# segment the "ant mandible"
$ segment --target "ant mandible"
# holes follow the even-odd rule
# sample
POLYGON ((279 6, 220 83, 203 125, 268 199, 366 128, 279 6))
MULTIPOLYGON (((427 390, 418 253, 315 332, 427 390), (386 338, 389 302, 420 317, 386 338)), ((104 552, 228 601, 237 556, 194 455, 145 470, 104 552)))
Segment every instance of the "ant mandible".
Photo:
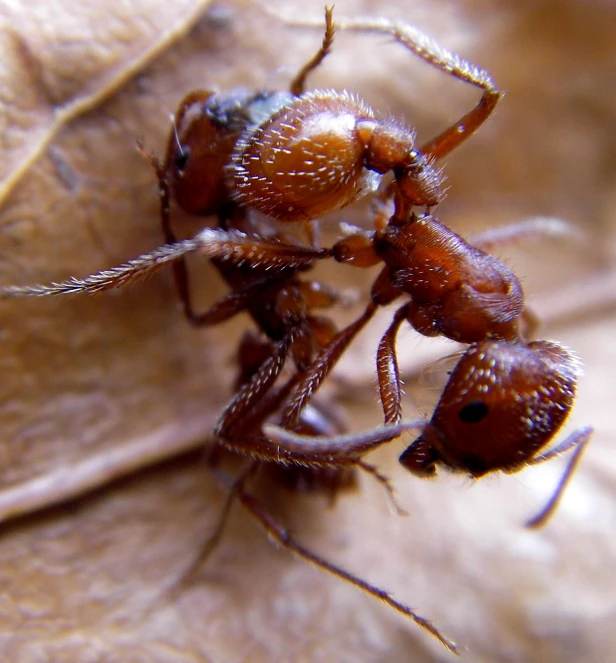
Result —
MULTIPOLYGON (((398 434, 394 426, 400 427, 399 381, 394 349, 395 335, 404 318, 425 334, 430 326, 423 327, 412 275, 404 285, 404 264, 396 277, 385 247, 396 229, 411 233, 423 226, 412 213, 413 207, 434 207, 442 198, 442 177, 434 164, 477 130, 493 111, 501 95, 487 72, 442 48, 411 26, 376 20, 361 20, 339 23, 341 29, 387 34, 433 66, 483 90, 479 104, 436 138, 417 149, 412 132, 392 120, 384 119, 353 95, 328 91, 303 92, 307 75, 319 65, 331 49, 334 31, 331 9, 326 9, 326 28, 321 48, 292 81, 289 92, 192 92, 179 104, 163 162, 141 149, 158 175, 161 203, 161 221, 167 245, 118 267, 86 277, 44 286, 4 287, 2 297, 100 292, 142 278, 171 263, 176 286, 187 317, 195 325, 216 325, 246 309, 268 339, 261 361, 240 385, 216 426, 216 438, 228 448, 278 462, 305 462, 306 448, 282 454, 285 435, 298 427, 304 406, 355 335, 367 322, 377 308, 405 292, 412 300, 399 309, 379 349, 379 379, 387 425, 357 452, 359 436, 352 436, 353 453, 340 456, 339 467, 360 462, 358 456, 398 434), (385 225, 375 213, 376 232, 372 237, 349 237, 328 250, 308 247, 289 240, 272 221, 254 222, 252 209, 280 222, 307 222, 340 209, 379 186, 381 176, 391 170, 395 178, 382 198, 393 200, 393 213, 385 225), (372 300, 365 314, 352 326, 336 334, 330 322, 311 313, 311 308, 334 305, 336 295, 298 277, 324 257, 361 266, 372 263, 375 255, 387 265, 373 288, 372 300), (208 256, 231 287, 231 292, 203 313, 193 311, 185 258, 191 252, 208 256), (171 223, 171 201, 188 213, 218 216, 218 228, 206 228, 191 239, 178 241, 171 223), (263 423, 279 409, 283 428, 271 432, 276 443, 262 437, 263 423), (295 360, 296 372, 279 390, 273 388, 289 355, 295 360), (282 450, 275 456, 273 446, 282 450)), ((450 650, 456 647, 427 622, 376 588, 300 548, 239 485, 235 495, 277 540, 299 555, 379 597, 432 633, 450 650)), ((500 336, 509 347, 515 347, 513 328, 523 302, 520 289, 515 310, 502 322, 500 336)), ((335 445, 337 439, 320 436, 311 431, 309 449, 335 445)), ((447 456, 431 442, 429 454, 432 465, 447 456)), ((452 378, 444 393, 462 389, 452 378)), ((491 335, 480 331, 469 341, 473 343, 491 335)), ((445 327, 434 326, 432 332, 452 336, 445 327)), ((476 310, 481 312, 490 305, 479 300, 476 310)), ((462 311, 451 298, 452 314, 462 311)))

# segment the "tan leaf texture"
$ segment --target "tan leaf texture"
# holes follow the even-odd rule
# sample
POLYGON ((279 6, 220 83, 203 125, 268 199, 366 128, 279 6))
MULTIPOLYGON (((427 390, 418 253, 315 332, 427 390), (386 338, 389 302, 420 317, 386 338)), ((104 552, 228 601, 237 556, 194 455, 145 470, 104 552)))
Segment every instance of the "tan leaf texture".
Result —
MULTIPOLYGON (((235 506, 220 545, 185 590, 173 590, 216 522, 225 497, 204 459, 204 444, 231 391, 237 340, 250 321, 243 316, 217 329, 192 329, 183 318, 168 272, 132 287, 92 297, 0 301, 0 630, 0 659, 13 662, 346 662, 379 663, 448 661, 454 658, 429 636, 372 598, 275 548, 246 512, 235 506)), ((407 517, 394 514, 381 487, 368 476, 332 505, 326 495, 297 495, 281 486, 262 487, 272 513, 307 547, 405 601, 461 645, 461 659, 478 663, 608 661, 616 648, 613 621, 616 612, 614 398, 616 298, 616 7, 610 1, 490 0, 391 2, 339 0, 334 16, 380 15, 412 21, 449 48, 488 68, 507 95, 491 122, 444 163, 450 192, 438 211, 439 219, 466 235, 539 216, 568 222, 576 232, 498 249, 524 282, 529 303, 544 323, 539 337, 558 339, 575 349, 586 365, 576 408, 566 430, 591 423, 596 432, 555 518, 541 531, 524 530, 523 522, 542 507, 562 473, 564 461, 474 483, 444 474, 429 483, 409 476, 396 464, 404 439, 369 459, 391 478, 407 517)), ((178 101, 191 89, 283 88, 321 42, 320 30, 287 27, 279 18, 320 17, 324 7, 313 0, 263 3, 269 11, 248 0, 206 2, 0 2, 0 203, 0 285, 39 283, 84 275, 122 263, 161 244, 156 184, 152 171, 136 150, 137 140, 162 153, 178 101)), ((342 34, 309 86, 349 90, 417 129, 420 142, 433 136, 475 104, 478 92, 435 71, 381 36, 342 34)), ((374 373, 375 347, 391 312, 387 311, 353 345, 327 390, 358 431, 380 423, 374 373)), ((405 330, 398 347, 407 380, 406 416, 427 415, 437 398, 443 371, 423 371, 428 363, 457 349, 405 330)), ((356 304, 339 313, 342 322, 359 311, 373 274, 336 266, 318 271, 319 278, 349 291, 356 304)), ((201 303, 212 302, 226 290, 206 261, 195 261, 192 270, 201 303)), ((360 204, 335 216, 323 241, 333 238, 338 220, 370 226, 367 206, 360 204)), ((198 220, 186 220, 188 236, 200 227, 198 220)))

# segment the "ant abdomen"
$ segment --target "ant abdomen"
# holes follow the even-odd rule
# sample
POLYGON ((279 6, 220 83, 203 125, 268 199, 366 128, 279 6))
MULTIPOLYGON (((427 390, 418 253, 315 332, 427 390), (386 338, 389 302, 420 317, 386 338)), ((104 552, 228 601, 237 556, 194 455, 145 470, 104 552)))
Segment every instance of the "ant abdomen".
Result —
POLYGON ((260 124, 240 138, 227 172, 233 197, 237 203, 253 208, 282 221, 302 221, 311 220, 342 208, 361 196, 377 188, 381 178, 379 174, 366 168, 364 158, 366 146, 361 134, 362 123, 374 124, 375 113, 357 98, 346 92, 318 90, 295 98, 260 124))
POLYGON ((525 464, 531 462, 538 452, 554 438, 572 408, 579 371, 579 362, 572 352, 553 341, 536 341, 526 345, 494 341, 486 341, 472 346, 466 351, 454 369, 431 419, 423 433, 400 457, 400 462, 414 473, 424 476, 434 474, 436 463, 440 462, 452 469, 465 472, 476 478, 493 471, 517 472, 525 464))

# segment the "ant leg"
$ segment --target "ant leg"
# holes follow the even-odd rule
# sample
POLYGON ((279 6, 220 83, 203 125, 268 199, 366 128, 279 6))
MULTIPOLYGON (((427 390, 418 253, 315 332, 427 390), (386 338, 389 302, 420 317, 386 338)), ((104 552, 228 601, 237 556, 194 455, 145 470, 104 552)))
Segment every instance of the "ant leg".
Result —
POLYGON ((571 433, 565 440, 555 447, 536 457, 531 460, 530 464, 535 465, 552 459, 557 456, 562 454, 573 448, 575 450, 553 494, 544 508, 535 516, 524 524, 530 528, 538 528, 543 526, 549 519, 555 511, 565 490, 579 463, 583 452, 591 437, 593 430, 590 426, 571 433))
MULTIPOLYGON (((481 68, 458 55, 444 48, 413 25, 384 19, 359 19, 343 19, 337 22, 337 29, 361 32, 371 32, 388 35, 426 62, 460 80, 480 88, 483 92, 481 100, 477 106, 438 136, 420 148, 419 152, 428 158, 439 159, 448 154, 474 133, 487 119, 493 112, 502 95, 495 85, 488 71, 481 68)), ((303 25, 311 25, 307 22, 302 22, 303 25)))
POLYGON ((384 489, 395 513, 399 516, 407 516, 408 512, 397 502, 395 495, 395 490, 389 478, 385 475, 378 471, 376 467, 363 461, 359 460, 357 466, 375 479, 384 489))
MULTIPOLYGON (((194 103, 203 103, 211 96, 213 92, 196 90, 186 96, 172 119, 173 129, 169 137, 166 154, 164 162, 144 148, 143 144, 138 142, 138 150, 153 168, 159 184, 160 218, 165 243, 172 244, 176 242, 177 238, 171 226, 171 215, 170 211, 171 195, 169 181, 167 176, 178 149, 182 152, 182 148, 177 137, 176 127, 182 123, 186 113, 194 103)), ((183 306, 186 317, 194 324, 199 324, 198 318, 193 309, 190 295, 188 271, 186 260, 182 256, 172 267, 174 280, 178 296, 183 306)))
POLYGON ((175 263, 191 253, 198 253, 209 258, 216 258, 237 265, 248 264, 265 269, 275 270, 277 269, 307 267, 319 260, 333 254, 329 249, 314 249, 248 236, 240 232, 206 228, 191 239, 184 240, 165 245, 116 267, 93 274, 81 279, 72 277, 64 281, 53 282, 48 285, 8 286, 0 289, 0 298, 59 295, 88 293, 92 294, 119 287, 146 278, 166 265, 175 263))
POLYGON ((379 343, 377 354, 377 371, 381 404, 384 412, 385 424, 397 424, 401 418, 401 383, 398 363, 395 348, 396 337, 402 322, 406 319, 409 306, 405 305, 396 311, 392 322, 379 343))
POLYGON ((322 349, 313 362, 302 374, 283 409, 281 420, 284 427, 290 429, 296 426, 302 410, 320 386, 323 381, 331 371, 354 338, 372 318, 378 307, 377 303, 371 302, 361 316, 354 322, 334 336, 329 344, 322 349))
MULTIPOLYGON (((232 506, 235 501, 243 490, 247 480, 254 473, 257 468, 257 462, 253 461, 248 466, 232 483, 227 494, 221 511, 218 516, 217 522, 213 530, 201 546, 198 554, 187 569, 183 572, 180 578, 170 588, 172 592, 179 592, 188 586, 213 552, 217 547, 224 532, 232 506)), ((216 470, 211 470, 216 474, 216 470)))
POLYGON ((409 428, 424 428, 424 420, 413 422, 403 422, 397 426, 385 426, 366 433, 336 436, 295 435, 289 430, 297 425, 303 409, 355 336, 373 316, 378 304, 371 303, 359 319, 335 336, 330 344, 325 347, 306 371, 293 376, 276 395, 271 390, 287 358, 294 339, 291 334, 273 346, 271 354, 264 361, 248 382, 241 387, 225 410, 215 429, 215 433, 226 446, 241 453, 247 453, 264 460, 270 460, 281 463, 294 463, 312 466, 339 466, 356 464, 361 455, 393 439, 409 428), (281 419, 283 428, 272 426, 263 427, 266 438, 251 435, 250 431, 274 409, 279 405, 281 396, 284 404, 281 419), (261 403, 267 403, 267 408, 260 407, 261 403), (267 393, 274 395, 270 400, 267 393))
POLYGON ((234 451, 267 461, 316 467, 337 467, 357 465, 360 461, 361 456, 394 439, 409 430, 422 430, 426 424, 424 419, 404 421, 394 425, 385 425, 366 432, 337 435, 298 434, 284 427, 273 425, 263 425, 263 437, 252 433, 287 397, 292 388, 301 381, 303 374, 294 374, 280 390, 272 391, 271 386, 279 373, 285 356, 285 349, 279 343, 274 346, 272 353, 261 365, 248 382, 241 387, 225 410, 215 430, 222 444, 234 451), (256 384, 259 390, 253 389, 256 384))
MULTIPOLYGON (((235 450, 233 441, 246 425, 245 419, 249 416, 254 405, 258 403, 272 388, 280 373, 289 354, 291 346, 298 334, 298 328, 292 328, 283 339, 273 344, 271 354, 263 362, 247 382, 240 387, 231 401, 224 410, 214 429, 214 434, 227 446, 235 450)), ((251 453, 251 447, 246 448, 251 453)))
POLYGON ((187 254, 196 252, 199 248, 199 243, 193 239, 160 247, 149 253, 142 255, 119 266, 90 275, 82 279, 71 277, 65 281, 53 282, 47 285, 6 286, 0 289, 0 299, 19 297, 31 297, 80 294, 84 293, 93 294, 120 287, 145 278, 167 265, 172 263, 187 254))
MULTIPOLYGON (((286 404, 283 408, 281 417, 282 425, 289 430, 296 427, 302 410, 334 367, 355 337, 366 325, 372 318, 379 306, 388 304, 395 300, 400 293, 389 284, 388 277, 388 271, 386 267, 381 272, 373 285, 371 299, 363 314, 354 322, 331 338, 330 342, 322 348, 310 366, 303 371, 286 404)), ((354 247, 343 247, 343 253, 337 251, 346 240, 336 245, 333 250, 334 257, 338 260, 348 259, 358 255, 354 247)), ((364 245, 364 238, 359 237, 360 245, 364 245)), ((364 251, 360 246, 359 254, 364 251)), ((362 259, 355 264, 361 265, 362 259)), ((351 237, 346 239, 353 241, 351 237)))
POLYGON ((431 634, 445 647, 453 653, 457 653, 457 647, 455 643, 447 638, 430 622, 416 613, 405 605, 397 601, 388 593, 335 565, 307 549, 296 542, 285 529, 268 514, 261 503, 251 494, 244 492, 239 492, 238 498, 244 507, 261 526, 269 536, 273 538, 279 545, 298 557, 331 574, 347 582, 370 595, 382 601, 399 613, 415 622, 418 626, 431 634))
POLYGON ((329 436, 316 436, 298 434, 286 428, 273 425, 267 425, 263 427, 264 434, 269 438, 271 446, 276 449, 278 456, 272 459, 281 462, 292 462, 313 466, 326 466, 357 465, 362 456, 399 437, 405 432, 412 430, 424 430, 427 422, 423 419, 417 420, 404 420, 397 424, 379 426, 369 431, 329 436))
POLYGON ((493 112, 503 93, 495 89, 486 89, 476 107, 461 118, 453 125, 433 139, 420 147, 419 152, 429 159, 439 160, 454 150, 463 142, 477 131, 493 112))
POLYGON ((582 235, 579 230, 561 219, 550 217, 538 217, 486 230, 467 239, 469 244, 486 252, 492 251, 500 246, 510 244, 514 242, 538 238, 560 238, 579 239, 582 235))
POLYGON ((321 46, 317 52, 302 68, 290 84, 290 91, 295 97, 299 96, 304 92, 305 84, 308 75, 317 68, 331 51, 335 32, 335 28, 332 17, 333 7, 325 6, 325 30, 323 40, 321 46))
POLYGON ((190 315, 185 311, 190 322, 195 326, 213 326, 225 322, 246 309, 254 299, 254 297, 259 295, 264 289, 272 285, 271 279, 260 279, 228 293, 204 311, 197 313, 191 310, 190 315))

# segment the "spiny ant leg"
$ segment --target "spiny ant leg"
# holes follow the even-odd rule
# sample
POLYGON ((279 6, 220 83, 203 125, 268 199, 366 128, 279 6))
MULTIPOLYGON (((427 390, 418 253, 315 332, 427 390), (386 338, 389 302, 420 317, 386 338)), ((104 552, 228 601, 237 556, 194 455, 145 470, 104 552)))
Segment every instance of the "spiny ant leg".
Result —
MULTIPOLYGON (((458 79, 480 88, 483 92, 481 100, 475 108, 438 136, 421 147, 419 151, 428 158, 440 159, 456 148, 479 128, 492 113, 502 95, 493 82, 489 72, 441 46, 431 38, 414 26, 406 23, 382 19, 360 18, 337 20, 336 27, 340 30, 384 34, 389 36, 428 63, 458 79)), ((291 22, 291 24, 307 26, 320 24, 312 21, 291 22)))
POLYGON ((215 435, 227 446, 234 448, 233 444, 228 443, 232 436, 240 434, 245 423, 244 419, 274 385, 281 371, 288 356, 293 342, 297 334, 297 329, 291 329, 283 339, 273 345, 271 355, 264 360, 257 371, 253 374, 248 382, 241 386, 223 412, 214 430, 215 435))
POLYGON ((302 68, 290 84, 290 92, 295 96, 299 96, 304 92, 307 76, 318 67, 330 52, 334 40, 335 28, 332 17, 333 11, 333 7, 325 7, 325 30, 322 44, 317 52, 302 68))
POLYGON ((428 158, 439 160, 451 152, 478 130, 493 112, 502 94, 496 90, 486 90, 476 107, 461 118, 453 125, 433 139, 420 147, 419 152, 428 158))
POLYGON ((263 431, 270 441, 271 446, 276 449, 280 460, 313 466, 356 465, 362 456, 395 439, 408 430, 423 430, 426 426, 426 422, 423 418, 416 420, 404 420, 396 424, 380 426, 368 431, 329 436, 314 436, 298 434, 284 427, 269 425, 263 426, 263 431))
POLYGON ((564 453, 573 448, 574 451, 564 472, 553 494, 548 502, 542 510, 535 516, 524 524, 530 528, 538 528, 544 526, 555 511, 570 480, 578 466, 583 452, 589 441, 593 431, 592 427, 585 427, 569 435, 562 443, 542 454, 532 459, 530 464, 534 465, 551 460, 555 457, 564 453))
POLYGON ((373 316, 378 307, 372 301, 361 316, 353 323, 338 333, 332 340, 317 356, 312 364, 302 375, 283 410, 282 417, 283 427, 291 429, 297 424, 302 410, 320 386, 323 381, 331 371, 356 335, 363 329, 373 316))
POLYGON ((410 619, 423 629, 432 635, 445 647, 453 653, 458 653, 457 646, 454 642, 445 637, 431 622, 420 616, 408 607, 394 599, 388 592, 382 590, 341 568, 331 563, 297 543, 284 528, 269 515, 261 503, 251 494, 244 492, 240 492, 238 498, 247 511, 257 520, 269 536, 273 538, 279 545, 293 554, 321 569, 347 582, 370 595, 380 600, 402 615, 410 619))
POLYGON ((432 140, 422 146, 419 150, 425 157, 437 160, 447 155, 473 134, 491 116, 503 93, 497 89, 488 71, 481 68, 444 48, 412 26, 401 24, 390 25, 384 32, 390 32, 395 39, 429 63, 459 79, 481 89, 483 93, 477 106, 432 140))
POLYGON ((327 249, 317 250, 270 240, 247 236, 240 232, 206 228, 192 238, 165 245, 116 267, 93 274, 80 279, 72 277, 64 281, 53 282, 48 285, 8 286, 0 289, 0 298, 59 295, 87 293, 92 294, 119 287, 146 278, 166 265, 174 263, 191 253, 198 253, 210 258, 217 258, 238 265, 249 263, 264 270, 271 270, 309 266, 332 253, 327 249))
MULTIPOLYGON (((496 90, 495 86, 488 71, 481 68, 460 56, 443 47, 414 25, 401 21, 397 21, 385 18, 357 17, 359 18, 337 18, 335 28, 339 30, 353 32, 374 33, 388 35, 427 63, 452 76, 484 90, 496 90)), ((320 19, 285 19, 286 25, 301 27, 324 27, 320 19)))
MULTIPOLYGON (((329 255, 329 250, 303 247, 276 241, 247 236, 241 233, 220 230, 214 232, 228 233, 232 241, 224 247, 220 245, 220 255, 213 255, 209 257, 235 262, 239 265, 245 262, 254 266, 271 270, 263 280, 255 276, 255 281, 235 291, 230 297, 240 300, 246 305, 265 288, 273 283, 275 271, 309 265, 329 255)), ((176 289, 183 306, 185 315, 194 326, 205 326, 211 324, 209 311, 196 313, 191 299, 186 262, 182 259, 173 264, 176 289)))
POLYGON ((35 297, 80 294, 85 293, 94 294, 129 284, 148 277, 155 272, 189 253, 193 253, 199 251, 199 241, 195 238, 190 240, 184 240, 171 245, 164 245, 147 254, 142 255, 119 266, 90 275, 80 279, 72 277, 64 281, 52 282, 47 285, 6 286, 0 289, 0 298, 27 297, 35 297))
POLYGON ((278 270, 305 268, 310 266, 322 259, 333 256, 331 249, 316 249, 306 246, 293 244, 273 239, 269 239, 254 235, 248 235, 239 231, 206 228, 198 233, 194 239, 200 242, 198 250, 200 254, 239 266, 249 265, 256 270, 266 271, 271 281, 278 270))
POLYGON ((401 418, 401 384, 399 368, 395 347, 396 337, 402 323, 406 319, 408 308, 407 304, 396 311, 392 322, 379 343, 377 354, 377 371, 381 403, 383 408, 385 424, 397 424, 401 418))

